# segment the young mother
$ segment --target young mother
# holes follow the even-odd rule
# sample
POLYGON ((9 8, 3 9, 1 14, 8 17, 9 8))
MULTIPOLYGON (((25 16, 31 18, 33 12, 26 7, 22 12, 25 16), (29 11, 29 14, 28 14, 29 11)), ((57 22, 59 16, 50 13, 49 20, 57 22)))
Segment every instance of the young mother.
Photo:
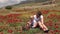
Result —
POLYGON ((31 16, 29 22, 28 20, 28 25, 29 25, 33 28, 37 27, 37 25, 41 26, 39 27, 42 28, 44 32, 48 32, 49 30, 48 29, 44 24, 44 20, 42 19, 44 19, 42 14, 39 10, 35 15, 31 16))

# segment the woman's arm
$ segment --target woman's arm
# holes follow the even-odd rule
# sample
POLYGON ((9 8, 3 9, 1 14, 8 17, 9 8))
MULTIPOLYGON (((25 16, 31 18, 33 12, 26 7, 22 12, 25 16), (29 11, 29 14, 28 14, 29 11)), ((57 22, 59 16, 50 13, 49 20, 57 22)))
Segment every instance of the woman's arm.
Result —
POLYGON ((45 22, 43 20, 43 15, 41 15, 41 23, 45 22))
POLYGON ((28 21, 28 24, 32 24, 31 23, 33 19, 33 16, 32 15, 28 21))

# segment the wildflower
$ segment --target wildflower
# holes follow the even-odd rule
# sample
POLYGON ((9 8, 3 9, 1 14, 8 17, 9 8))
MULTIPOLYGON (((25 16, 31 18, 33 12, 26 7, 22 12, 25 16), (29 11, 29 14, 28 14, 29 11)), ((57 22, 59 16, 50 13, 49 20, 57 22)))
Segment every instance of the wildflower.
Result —
POLYGON ((14 31, 10 29, 9 28, 8 33, 12 33, 14 31))

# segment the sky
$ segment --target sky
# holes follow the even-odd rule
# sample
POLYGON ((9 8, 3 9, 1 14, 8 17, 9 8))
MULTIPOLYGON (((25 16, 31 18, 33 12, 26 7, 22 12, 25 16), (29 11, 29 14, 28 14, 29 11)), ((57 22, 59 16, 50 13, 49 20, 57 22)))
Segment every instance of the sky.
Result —
POLYGON ((21 2, 22 1, 27 1, 25 0, 0 0, 0 7, 6 6, 9 5, 17 4, 21 2))
MULTIPOLYGON (((17 4, 23 1, 33 1, 31 0, 0 0, 0 7, 4 7, 5 6, 17 4)), ((36 0, 32 0, 34 1, 36 0)))

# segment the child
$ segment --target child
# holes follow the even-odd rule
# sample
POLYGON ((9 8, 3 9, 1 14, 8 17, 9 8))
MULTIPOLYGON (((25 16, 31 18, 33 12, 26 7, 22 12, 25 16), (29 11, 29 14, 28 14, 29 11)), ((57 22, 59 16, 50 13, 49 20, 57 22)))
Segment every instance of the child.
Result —
POLYGON ((47 27, 44 25, 43 16, 41 12, 39 10, 36 14, 36 15, 31 16, 29 22, 28 20, 28 24, 26 24, 31 26, 31 28, 33 28, 37 27, 37 24, 39 24, 40 28, 41 28, 45 31, 43 32, 48 32, 49 31, 47 27))

